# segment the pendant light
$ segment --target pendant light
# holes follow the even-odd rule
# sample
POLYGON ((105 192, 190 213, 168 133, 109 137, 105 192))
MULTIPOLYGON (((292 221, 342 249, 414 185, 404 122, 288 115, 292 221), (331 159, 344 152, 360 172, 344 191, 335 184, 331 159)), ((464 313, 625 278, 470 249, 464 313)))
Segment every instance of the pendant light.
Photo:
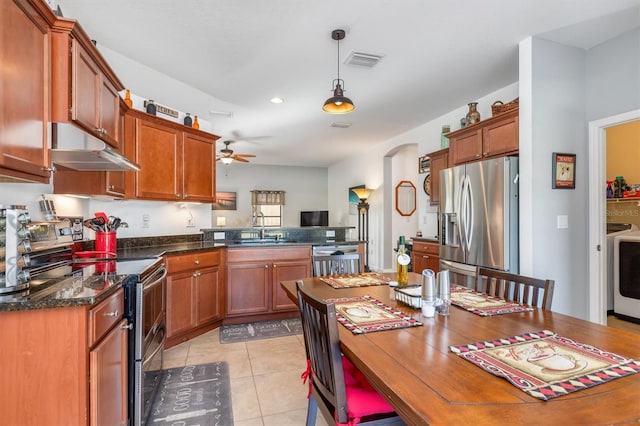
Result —
POLYGON ((345 31, 341 29, 334 29, 331 34, 332 39, 338 41, 338 78, 333 80, 334 89, 333 90, 333 97, 326 100, 323 106, 323 110, 328 113, 335 114, 344 114, 353 111, 355 107, 351 100, 343 95, 343 90, 344 82, 339 75, 340 62, 339 47, 340 40, 345 39, 345 31))

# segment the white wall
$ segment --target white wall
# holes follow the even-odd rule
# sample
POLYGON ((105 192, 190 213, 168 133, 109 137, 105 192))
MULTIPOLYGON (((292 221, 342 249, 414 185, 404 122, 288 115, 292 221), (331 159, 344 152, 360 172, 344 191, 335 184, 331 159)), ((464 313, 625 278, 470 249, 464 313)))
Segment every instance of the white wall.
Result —
POLYGON ((531 82, 530 128, 521 128, 521 132, 530 132, 530 138, 523 138, 532 145, 526 153, 531 156, 525 159, 532 167, 520 169, 521 197, 529 201, 531 210, 524 210, 521 215, 530 215, 529 226, 523 225, 520 236, 525 243, 531 242, 532 259, 523 259, 521 273, 542 278, 550 278, 556 281, 554 296, 554 310, 586 319, 588 285, 586 261, 587 257, 588 227, 587 203, 588 197, 587 172, 588 155, 585 116, 585 50, 566 46, 546 40, 533 38, 532 43, 531 82), (576 154, 576 190, 551 189, 552 152, 576 154), (557 229, 557 216, 568 216, 568 229, 557 229))
MULTIPOLYGON (((315 210, 328 210, 328 203, 327 168, 319 168, 275 166, 231 163, 228 167, 218 163, 216 171, 217 190, 223 192, 236 192, 237 198, 237 211, 219 210, 211 211, 213 218, 212 224, 215 228, 217 217, 225 217, 227 227, 239 227, 250 226, 251 216, 251 190, 285 190, 285 205, 283 209, 283 226, 290 227, 296 227, 300 225, 300 211, 315 210)), ((337 215, 330 211, 329 216, 330 224, 334 226, 345 226, 344 217, 337 215)))
POLYGON ((587 122, 623 113, 637 109, 640 104, 640 27, 620 36, 594 47, 587 52, 586 59, 586 83, 587 87, 586 110, 586 116, 587 122))

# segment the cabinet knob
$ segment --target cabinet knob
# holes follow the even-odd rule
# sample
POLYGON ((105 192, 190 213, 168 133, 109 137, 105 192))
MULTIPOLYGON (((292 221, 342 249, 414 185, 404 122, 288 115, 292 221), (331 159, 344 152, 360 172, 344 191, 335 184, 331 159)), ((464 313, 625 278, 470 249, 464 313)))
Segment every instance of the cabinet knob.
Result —
POLYGON ((200 264, 200 262, 197 258, 194 262, 196 265, 200 264))
POLYGON ((133 325, 134 324, 130 323, 126 325, 124 325, 120 328, 123 329, 127 329, 131 330, 133 329, 133 325))
POLYGON ((117 310, 113 312, 104 313, 106 314, 103 315, 110 317, 117 317, 119 315, 119 311, 117 310))
POLYGON ((267 269, 268 267, 268 265, 264 265, 264 268, 267 269))
POLYGON ((277 266, 275 263, 273 266, 274 270, 277 266))
POLYGON ((181 198, 181 195, 179 194, 175 194, 176 198, 181 198))
POLYGON ((188 194, 185 193, 183 196, 183 198, 188 198, 188 194))
POLYGON ((109 189, 112 190, 114 190, 115 187, 112 183, 110 186, 109 184, 109 189))
POLYGON ((52 173, 56 172, 56 170, 55 166, 52 165, 51 167, 42 167, 42 170, 45 171, 52 172, 52 173))
POLYGON ((421 256, 425 259, 429 259, 429 256, 425 255, 421 256))
POLYGON ((488 152, 482 152, 484 153, 481 155, 486 156, 488 155, 488 152))
POLYGON ((476 153, 475 158, 480 158, 481 156, 481 154, 477 154, 476 153))
POLYGON ((194 277, 198 277, 202 275, 201 274, 200 272, 194 272, 192 276, 194 277))

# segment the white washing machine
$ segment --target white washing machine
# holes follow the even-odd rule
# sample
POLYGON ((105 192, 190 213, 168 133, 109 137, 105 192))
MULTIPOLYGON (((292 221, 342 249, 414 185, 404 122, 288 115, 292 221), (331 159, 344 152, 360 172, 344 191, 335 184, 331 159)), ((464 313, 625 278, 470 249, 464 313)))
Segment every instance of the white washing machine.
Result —
POLYGON ((607 245, 607 311, 611 312, 614 311, 614 243, 614 238, 617 236, 632 232, 638 231, 638 226, 631 224, 627 224, 607 223, 607 233, 606 237, 607 245))
POLYGON ((614 239, 614 262, 614 312, 636 321, 640 322, 640 232, 631 232, 618 235, 614 239))

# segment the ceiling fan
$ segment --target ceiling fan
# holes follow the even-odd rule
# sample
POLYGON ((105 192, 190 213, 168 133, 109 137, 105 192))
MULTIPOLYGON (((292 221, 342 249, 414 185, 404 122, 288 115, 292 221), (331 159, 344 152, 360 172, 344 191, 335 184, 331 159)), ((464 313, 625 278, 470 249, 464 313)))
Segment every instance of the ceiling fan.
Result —
POLYGON ((234 141, 228 140, 222 142, 225 144, 225 148, 220 150, 220 154, 217 157, 216 161, 221 161, 225 164, 230 164, 234 160, 241 162, 246 162, 244 163, 250 162, 245 158, 250 158, 255 157, 255 155, 249 154, 234 154, 234 151, 229 148, 229 145, 234 141))

